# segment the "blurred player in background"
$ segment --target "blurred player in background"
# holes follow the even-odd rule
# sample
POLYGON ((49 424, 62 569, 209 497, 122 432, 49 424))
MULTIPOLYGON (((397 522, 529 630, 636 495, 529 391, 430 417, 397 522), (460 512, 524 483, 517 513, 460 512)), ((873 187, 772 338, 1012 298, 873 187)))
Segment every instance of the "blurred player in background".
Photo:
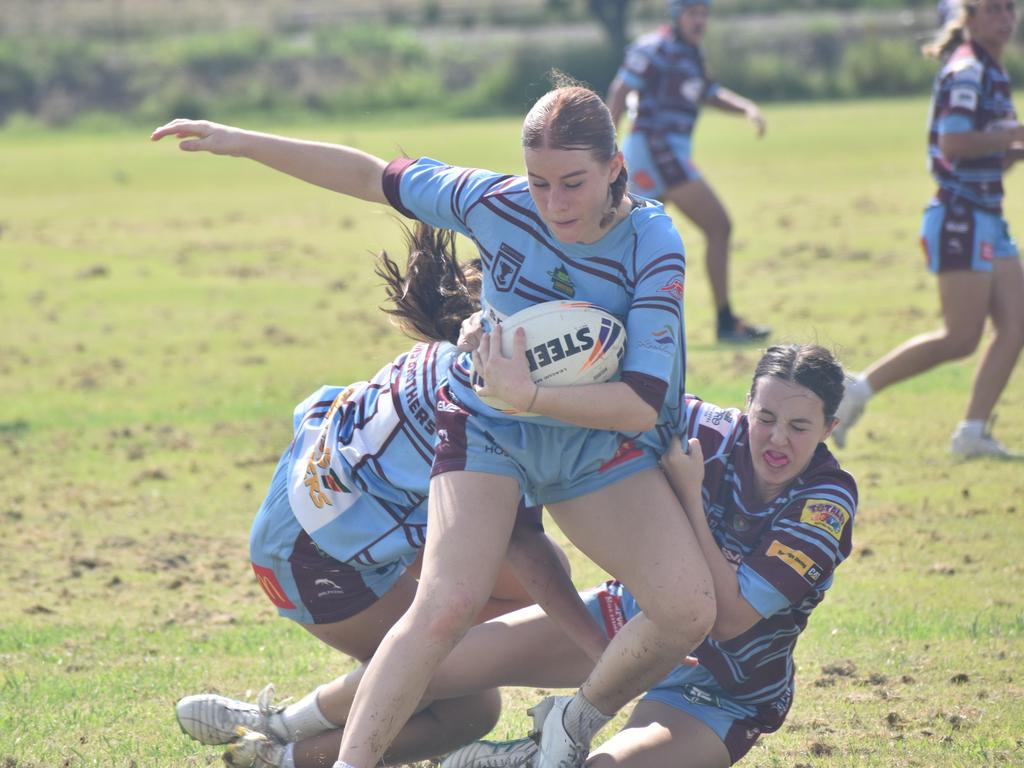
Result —
POLYGON ((928 146, 930 169, 939 189, 925 211, 920 235, 929 270, 936 275, 945 326, 941 329, 911 338, 882 357, 849 382, 839 414, 841 422, 832 435, 840 448, 873 394, 944 362, 973 354, 980 342, 987 318, 991 318, 994 335, 979 364, 965 415, 953 433, 949 450, 959 457, 986 456, 1024 458, 1011 452, 993 437, 987 423, 1024 347, 1024 275, 1017 247, 1003 215, 1003 173, 1024 156, 1024 129, 1017 120, 1008 74, 1001 64, 1003 52, 1013 38, 1018 19, 1014 0, 962 0, 925 53, 941 60, 933 91, 928 146))
POLYGON ((636 94, 636 116, 623 146, 632 193, 674 203, 703 233, 706 243, 705 260, 717 316, 717 338, 724 342, 747 342, 768 337, 770 328, 747 322, 733 314, 729 298, 729 258, 731 221, 720 199, 692 162, 692 133, 702 106, 706 104, 728 112, 742 114, 753 123, 760 138, 765 132, 765 120, 756 104, 718 84, 707 73, 701 45, 708 21, 711 0, 670 0, 671 24, 638 40, 626 52, 625 59, 610 88, 607 100, 616 126, 626 109, 629 95, 636 94))

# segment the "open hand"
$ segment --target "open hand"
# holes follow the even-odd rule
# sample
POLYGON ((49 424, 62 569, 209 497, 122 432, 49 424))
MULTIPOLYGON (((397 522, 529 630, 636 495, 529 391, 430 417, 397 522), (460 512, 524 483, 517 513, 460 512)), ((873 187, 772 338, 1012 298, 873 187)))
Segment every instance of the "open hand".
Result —
POLYGON ((237 128, 203 120, 176 119, 152 131, 151 141, 157 141, 167 136, 173 136, 183 139, 178 146, 182 151, 208 151, 214 154, 223 155, 238 156, 242 154, 246 132, 237 128))

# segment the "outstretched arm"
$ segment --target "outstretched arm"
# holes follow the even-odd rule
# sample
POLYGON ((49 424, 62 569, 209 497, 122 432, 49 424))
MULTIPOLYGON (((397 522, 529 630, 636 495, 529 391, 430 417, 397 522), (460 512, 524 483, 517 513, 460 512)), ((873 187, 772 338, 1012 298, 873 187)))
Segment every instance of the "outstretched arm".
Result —
POLYGON ((712 106, 727 112, 742 114, 754 125, 759 138, 764 136, 766 128, 766 123, 756 103, 724 87, 719 87, 713 96, 707 99, 706 103, 712 106))
POLYGON ((622 114, 626 111, 627 97, 631 90, 620 77, 616 77, 610 86, 606 101, 612 117, 613 125, 618 129, 622 114))
POLYGON ((701 490, 704 472, 703 456, 699 441, 695 438, 688 440, 689 451, 685 452, 678 438, 674 438, 661 461, 662 468, 686 513, 693 528, 712 575, 717 610, 716 619, 709 635, 714 639, 722 642, 740 635, 762 618, 755 608, 744 598, 740 590, 736 570, 726 559, 712 535, 705 516, 701 490))
POLYGON ((387 163, 382 159, 348 146, 306 141, 252 131, 211 122, 177 119, 155 130, 151 135, 151 140, 157 141, 167 136, 181 138, 180 149, 189 152, 207 151, 216 154, 247 158, 312 184, 343 194, 376 203, 387 203, 382 186, 383 172, 387 163))

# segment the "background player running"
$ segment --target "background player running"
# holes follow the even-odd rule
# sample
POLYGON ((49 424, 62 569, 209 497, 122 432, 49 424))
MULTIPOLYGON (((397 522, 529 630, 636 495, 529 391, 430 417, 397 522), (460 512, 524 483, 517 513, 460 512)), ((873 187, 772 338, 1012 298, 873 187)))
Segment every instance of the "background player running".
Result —
POLYGON ((701 108, 706 104, 729 112, 743 114, 755 125, 759 138, 765 132, 765 122, 756 104, 718 84, 708 75, 701 46, 710 12, 710 0, 670 0, 671 24, 638 40, 629 49, 609 91, 608 102, 616 126, 626 108, 627 98, 632 92, 637 98, 636 116, 623 146, 633 194, 671 201, 702 231, 706 243, 705 262, 717 316, 717 334, 719 341, 740 342, 759 340, 771 333, 769 328, 744 321, 733 314, 729 299, 729 250, 732 224, 722 202, 692 162, 692 133, 701 108))
POLYGON ((929 270, 936 274, 945 327, 910 339, 870 365, 849 384, 840 411, 841 422, 833 434, 840 448, 873 394, 945 362, 972 354, 978 347, 988 317, 995 333, 979 364, 965 415, 951 436, 950 450, 955 456, 1014 456, 990 434, 987 424, 1024 346, 1024 276, 1018 250, 1003 214, 1003 173, 1024 155, 1024 128, 1017 122, 1008 74, 1001 64, 1003 52, 1012 39, 1018 21, 1014 0, 964 0, 958 12, 924 51, 942 61, 933 89, 928 149, 931 172, 939 189, 925 211, 920 235, 929 270))

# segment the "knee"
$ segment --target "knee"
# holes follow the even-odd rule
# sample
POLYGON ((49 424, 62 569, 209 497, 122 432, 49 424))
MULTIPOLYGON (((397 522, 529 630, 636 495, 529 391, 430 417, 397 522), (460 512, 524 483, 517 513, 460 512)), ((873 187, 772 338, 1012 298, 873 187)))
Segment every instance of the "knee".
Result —
POLYGON ((643 609, 649 619, 658 627, 660 635, 670 637, 688 652, 707 636, 715 622, 717 610, 712 586, 709 579, 705 582, 699 579, 691 588, 674 594, 673 599, 668 605, 655 605, 652 612, 643 609))
POLYGON ((704 233, 706 238, 709 243, 716 242, 727 242, 730 240, 732 231, 732 223, 728 214, 723 210, 720 215, 714 217, 708 222, 704 228, 704 233))
POLYGON ((981 336, 980 331, 976 334, 957 334, 947 335, 944 340, 943 351, 947 360, 953 360, 963 358, 971 355, 977 348, 981 336))

